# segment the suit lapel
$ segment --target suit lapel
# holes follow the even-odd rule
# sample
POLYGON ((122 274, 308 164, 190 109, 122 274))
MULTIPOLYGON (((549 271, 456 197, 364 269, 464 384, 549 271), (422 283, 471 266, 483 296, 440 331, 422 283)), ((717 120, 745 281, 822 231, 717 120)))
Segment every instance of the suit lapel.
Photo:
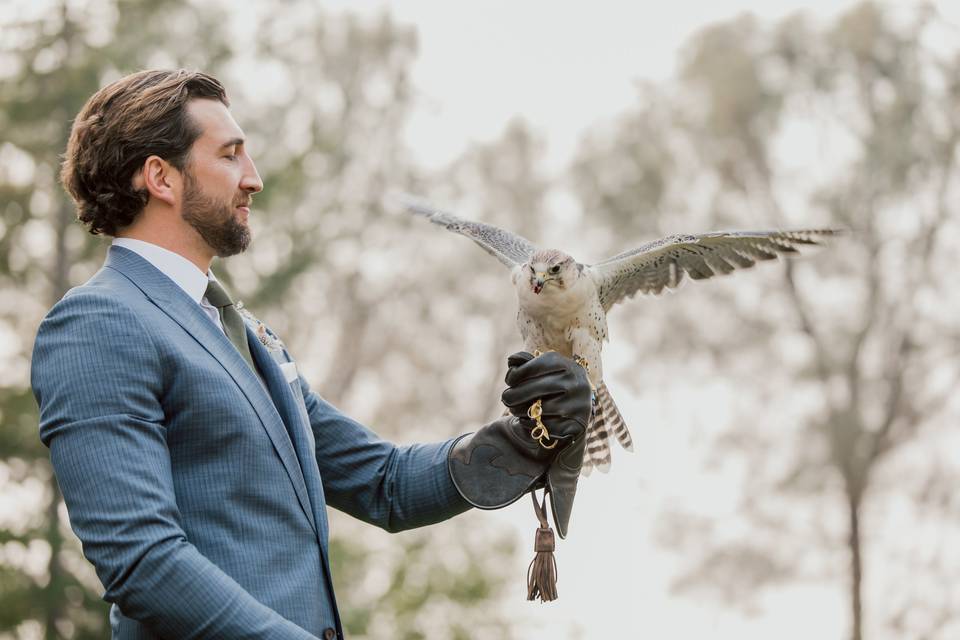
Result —
MULTIPOLYGON (((293 445, 276 407, 255 374, 226 336, 206 316, 200 307, 180 287, 147 261, 132 251, 116 246, 110 246, 105 266, 120 272, 129 279, 164 313, 176 322, 219 362, 245 395, 259 418, 286 470, 300 503, 315 531, 316 525, 303 474, 293 445)), ((247 336, 252 350, 260 344, 247 327, 247 336)))
POLYGON ((294 394, 291 384, 299 384, 287 382, 278 362, 263 344, 255 336, 254 330, 247 324, 248 338, 253 359, 263 377, 274 403, 289 431, 312 504, 318 530, 326 536, 327 524, 322 485, 317 466, 315 445, 309 420, 294 394))

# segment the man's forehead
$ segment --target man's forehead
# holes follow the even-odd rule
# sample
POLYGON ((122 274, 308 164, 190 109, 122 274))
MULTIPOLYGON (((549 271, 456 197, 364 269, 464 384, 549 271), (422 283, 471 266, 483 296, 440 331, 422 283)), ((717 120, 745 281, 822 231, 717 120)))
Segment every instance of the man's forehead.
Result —
POLYGON ((245 138, 243 132, 232 116, 228 108, 222 103, 217 100, 203 99, 193 99, 187 105, 187 111, 191 119, 201 128, 201 137, 196 141, 206 144, 220 145, 228 141, 245 138))

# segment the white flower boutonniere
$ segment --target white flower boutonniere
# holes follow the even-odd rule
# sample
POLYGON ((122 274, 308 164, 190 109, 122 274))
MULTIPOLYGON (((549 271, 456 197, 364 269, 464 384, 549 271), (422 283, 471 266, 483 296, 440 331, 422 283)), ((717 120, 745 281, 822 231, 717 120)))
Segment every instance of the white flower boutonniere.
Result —
POLYGON ((286 348, 283 342, 263 323, 244 307, 243 303, 239 301, 234 305, 242 316, 252 327, 257 337, 264 346, 271 352, 281 351, 286 348))

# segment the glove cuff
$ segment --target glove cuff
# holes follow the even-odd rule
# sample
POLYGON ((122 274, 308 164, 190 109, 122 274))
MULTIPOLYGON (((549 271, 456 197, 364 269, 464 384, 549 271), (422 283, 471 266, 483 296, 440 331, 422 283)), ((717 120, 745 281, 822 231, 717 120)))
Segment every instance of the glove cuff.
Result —
POLYGON ((448 471, 454 486, 463 498, 473 506, 482 509, 497 509, 507 506, 538 485, 546 471, 550 460, 544 458, 539 449, 540 445, 531 439, 518 435, 525 431, 516 417, 503 417, 485 426, 475 433, 465 435, 456 440, 448 455, 448 471))

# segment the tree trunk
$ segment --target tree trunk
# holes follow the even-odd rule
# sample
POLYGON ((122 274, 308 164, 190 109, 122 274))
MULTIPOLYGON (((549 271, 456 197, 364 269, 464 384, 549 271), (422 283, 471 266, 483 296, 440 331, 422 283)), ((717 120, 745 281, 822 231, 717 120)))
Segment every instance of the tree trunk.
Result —
POLYGON ((852 621, 852 640, 862 640, 862 566, 860 520, 859 510, 861 501, 859 497, 850 495, 848 501, 850 525, 848 542, 851 558, 850 598, 852 621))
MULTIPOLYGON (((63 538, 61 534, 60 505, 62 497, 56 478, 51 469, 49 481, 51 498, 47 508, 47 523, 46 540, 50 546, 51 553, 48 565, 49 581, 44 589, 44 601, 46 605, 45 628, 45 639, 50 640, 60 637, 54 622, 63 616, 65 608, 65 597, 61 575, 62 569, 60 559, 63 549, 63 538)), ((59 208, 55 222, 56 240, 50 306, 61 299, 69 287, 69 267, 71 262, 66 242, 67 229, 74 219, 74 212, 72 206, 64 200, 59 208)))
POLYGON ((62 551, 63 541, 60 529, 59 507, 61 500, 61 494, 56 480, 51 472, 50 486, 52 495, 47 508, 47 528, 46 539, 51 548, 51 553, 48 568, 49 579, 44 600, 46 604, 45 621, 45 640, 54 640, 61 637, 56 629, 56 621, 63 616, 63 594, 61 572, 60 555, 62 551))

